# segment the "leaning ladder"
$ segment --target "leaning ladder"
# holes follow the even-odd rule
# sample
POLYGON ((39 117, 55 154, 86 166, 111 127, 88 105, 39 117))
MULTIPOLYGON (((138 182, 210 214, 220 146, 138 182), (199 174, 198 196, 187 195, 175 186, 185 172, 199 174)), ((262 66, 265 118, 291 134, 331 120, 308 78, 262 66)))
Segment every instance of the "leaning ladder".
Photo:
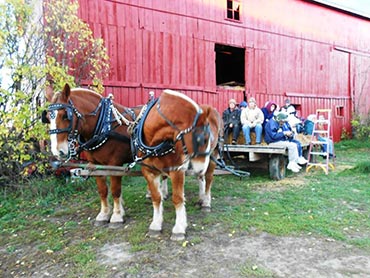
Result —
POLYGON ((335 158, 334 147, 332 157, 330 157, 329 150, 329 140, 324 141, 320 141, 317 136, 325 137, 333 140, 332 136, 331 117, 331 109, 316 109, 316 120, 314 124, 313 130, 309 146, 308 159, 309 162, 307 163, 306 172, 307 172, 314 167, 323 169, 326 175, 328 174, 330 168, 334 169, 335 158), (327 147, 325 152, 322 151, 324 145, 327 147), (319 128, 321 124, 323 128, 319 128), (324 157, 323 161, 321 157, 324 157))

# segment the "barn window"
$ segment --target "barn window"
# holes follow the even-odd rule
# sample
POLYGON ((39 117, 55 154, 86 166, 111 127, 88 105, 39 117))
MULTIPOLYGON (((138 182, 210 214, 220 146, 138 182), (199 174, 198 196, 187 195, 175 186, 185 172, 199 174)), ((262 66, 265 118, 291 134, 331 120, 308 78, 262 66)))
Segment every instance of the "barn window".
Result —
POLYGON ((344 107, 342 106, 336 106, 336 117, 344 117, 344 107))
POLYGON ((241 5, 240 1, 242 0, 226 0, 227 2, 227 18, 230 19, 238 21, 240 21, 240 15, 241 5))
POLYGON ((245 48, 239 48, 226 45, 216 44, 215 43, 216 61, 216 84, 226 86, 245 86, 245 48))

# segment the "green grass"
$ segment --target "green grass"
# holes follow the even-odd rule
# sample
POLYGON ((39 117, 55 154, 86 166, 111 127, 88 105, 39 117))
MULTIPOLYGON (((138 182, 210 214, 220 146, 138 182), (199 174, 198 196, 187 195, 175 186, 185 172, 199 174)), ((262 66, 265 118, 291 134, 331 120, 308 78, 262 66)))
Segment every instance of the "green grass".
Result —
POLYGON ((251 261, 247 261, 241 266, 239 271, 240 277, 253 278, 272 278, 275 276, 274 275, 270 270, 266 269, 263 267, 259 266, 251 261))
MULTIPOLYGON (((212 213, 202 215, 196 205, 198 192, 196 178, 187 177, 186 188, 187 209, 189 226, 187 240, 192 244, 201 244, 204 232, 215 227, 225 232, 238 234, 266 232, 276 235, 318 236, 344 242, 370 251, 370 189, 369 185, 370 171, 370 142, 344 141, 335 145, 337 157, 336 169, 325 176, 322 170, 311 170, 308 174, 290 175, 284 180, 276 182, 269 179, 267 171, 253 172, 251 178, 242 180, 234 176, 216 176, 212 192, 213 198, 212 213)), ((127 222, 122 229, 112 230, 105 227, 94 227, 92 223, 99 210, 100 203, 94 179, 70 183, 50 177, 40 180, 34 180, 16 187, 0 187, 0 243, 9 261, 14 260, 13 265, 8 262, 8 268, 14 268, 18 250, 28 246, 33 257, 47 260, 51 255, 56 264, 68 264, 71 268, 65 277, 74 277, 74 273, 87 277, 94 275, 105 277, 110 271, 97 263, 96 250, 108 242, 130 242, 131 252, 147 251, 154 252, 159 250, 158 242, 148 239, 146 235, 152 215, 151 202, 145 199, 146 186, 143 177, 124 177, 122 182, 127 222)), ((172 203, 169 199, 165 204, 165 224, 163 234, 164 240, 169 238, 175 215, 172 203)), ((239 270, 243 277, 263 277, 271 274, 247 261, 239 270)), ((138 271, 137 266, 131 265, 130 270, 133 274, 138 271)))

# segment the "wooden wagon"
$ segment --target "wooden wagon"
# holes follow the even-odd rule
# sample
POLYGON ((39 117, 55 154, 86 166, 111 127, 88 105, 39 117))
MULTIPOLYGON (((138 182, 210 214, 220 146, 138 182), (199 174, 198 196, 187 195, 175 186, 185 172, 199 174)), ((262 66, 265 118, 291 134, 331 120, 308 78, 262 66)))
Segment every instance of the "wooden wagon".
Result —
MULTIPOLYGON (((286 174, 287 159, 288 153, 286 147, 270 146, 264 142, 258 145, 255 144, 255 138, 254 133, 251 133, 252 145, 244 145, 244 138, 242 134, 239 137, 236 145, 231 145, 231 135, 228 137, 224 145, 224 158, 227 163, 232 163, 236 167, 243 169, 248 169, 256 167, 263 167, 268 169, 271 179, 278 180, 285 178, 286 174)), ((309 144, 311 137, 301 134, 297 134, 297 139, 301 142, 304 154, 307 153, 309 144)))

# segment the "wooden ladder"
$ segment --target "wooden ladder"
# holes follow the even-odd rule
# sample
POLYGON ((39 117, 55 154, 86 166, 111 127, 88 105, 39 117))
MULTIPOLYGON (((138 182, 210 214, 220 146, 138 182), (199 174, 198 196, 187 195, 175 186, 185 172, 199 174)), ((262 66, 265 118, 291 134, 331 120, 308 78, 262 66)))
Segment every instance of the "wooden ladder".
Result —
POLYGON ((329 150, 329 141, 334 139, 332 137, 331 114, 331 109, 316 109, 316 119, 314 122, 313 130, 309 146, 308 157, 308 161, 306 169, 306 172, 313 168, 322 168, 327 176, 330 168, 334 170, 335 157, 334 146, 333 144, 332 156, 330 155, 329 150), (329 138, 330 140, 319 140, 319 138, 329 138), (325 145, 326 152, 322 150, 325 145))

